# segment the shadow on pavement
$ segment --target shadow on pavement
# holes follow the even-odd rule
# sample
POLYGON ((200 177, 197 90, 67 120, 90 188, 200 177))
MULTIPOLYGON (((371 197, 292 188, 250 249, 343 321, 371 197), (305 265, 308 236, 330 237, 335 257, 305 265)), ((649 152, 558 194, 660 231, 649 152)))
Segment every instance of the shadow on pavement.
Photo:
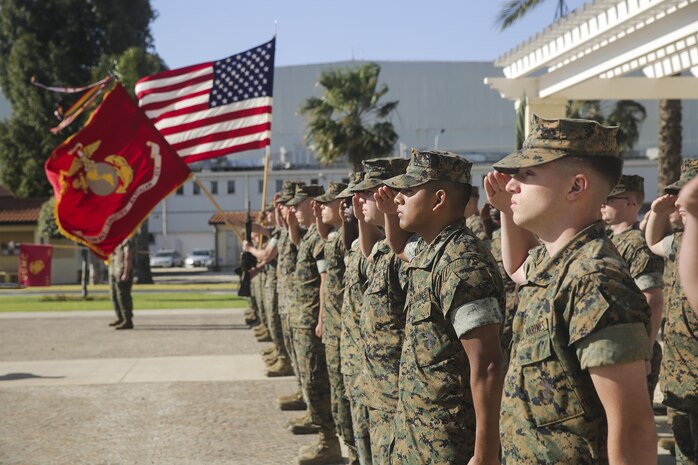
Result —
POLYGON ((148 324, 136 324, 133 330, 156 331, 168 331, 191 330, 201 330, 205 331, 212 330, 238 330, 249 329, 249 326, 244 324, 227 324, 223 325, 209 324, 194 324, 190 325, 182 324, 174 324, 170 325, 166 324, 162 325, 148 324))
POLYGON ((66 378, 63 376, 45 376, 37 375, 30 373, 9 373, 5 375, 0 375, 0 381, 9 381, 27 379, 32 379, 36 378, 41 379, 57 379, 66 378))

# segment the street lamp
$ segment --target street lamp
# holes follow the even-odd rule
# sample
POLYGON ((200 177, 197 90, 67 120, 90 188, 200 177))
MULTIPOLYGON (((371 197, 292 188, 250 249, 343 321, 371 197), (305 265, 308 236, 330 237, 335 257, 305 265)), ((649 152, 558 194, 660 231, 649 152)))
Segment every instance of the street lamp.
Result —
POLYGON ((445 131, 444 127, 443 129, 442 127, 439 132, 435 135, 434 144, 434 149, 437 150, 438 148, 439 138, 440 134, 444 133, 445 131))

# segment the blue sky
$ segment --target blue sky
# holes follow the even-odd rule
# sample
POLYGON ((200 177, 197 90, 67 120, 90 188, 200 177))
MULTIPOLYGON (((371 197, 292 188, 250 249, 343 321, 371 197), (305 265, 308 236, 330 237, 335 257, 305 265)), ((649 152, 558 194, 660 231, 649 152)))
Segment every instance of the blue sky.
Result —
MULTIPOLYGON (((348 60, 491 61, 552 23, 557 0, 547 0, 516 26, 504 32, 498 32, 494 22, 503 0, 420 1, 408 0, 350 0, 346 1, 324 0, 227 1, 223 0, 153 0, 152 4, 159 14, 152 26, 155 48, 170 68, 219 59, 267 41, 274 34, 274 20, 278 21, 276 66, 331 62, 348 60)), ((584 4, 585 0, 567 0, 570 11, 584 4)))

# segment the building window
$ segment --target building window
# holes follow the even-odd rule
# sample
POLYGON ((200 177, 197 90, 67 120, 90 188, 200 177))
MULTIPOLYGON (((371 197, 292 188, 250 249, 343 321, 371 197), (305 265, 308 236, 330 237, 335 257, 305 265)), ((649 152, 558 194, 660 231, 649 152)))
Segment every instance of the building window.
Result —
POLYGON ((318 183, 318 179, 316 178, 311 178, 310 183, 311 184, 317 185, 318 183))
POLYGON ((264 183, 264 181, 262 180, 258 180, 258 193, 261 194, 263 193, 264 183))
POLYGON ((180 185, 176 192, 176 195, 184 195, 184 185, 180 185))
POLYGON ((234 194, 235 192, 235 182, 234 180, 231 180, 227 181, 227 193, 230 194, 234 194))
POLYGON ((193 183, 193 195, 199 195, 200 193, 200 187, 198 183, 193 183))
POLYGON ((218 181, 211 181, 211 194, 218 194, 218 181))
POLYGON ((8 241, 10 242, 5 242, 1 244, 1 252, 3 256, 14 256, 19 254, 19 242, 13 241, 8 241))
POLYGON ((277 179, 276 182, 276 191, 278 192, 282 191, 283 187, 283 180, 281 179, 277 179))

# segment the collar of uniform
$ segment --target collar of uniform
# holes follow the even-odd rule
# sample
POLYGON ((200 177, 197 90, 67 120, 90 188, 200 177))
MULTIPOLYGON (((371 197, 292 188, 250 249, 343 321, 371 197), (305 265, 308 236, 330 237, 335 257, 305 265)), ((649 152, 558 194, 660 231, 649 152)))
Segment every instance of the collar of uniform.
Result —
POLYGON ((391 251, 386 239, 384 239, 377 242, 372 249, 371 253, 369 257, 370 259, 375 261, 375 257, 378 255, 384 255, 390 253, 391 251))
POLYGON ((639 226, 639 222, 636 222, 628 228, 624 230, 617 234, 614 233, 612 229, 608 228, 607 230, 606 228, 606 235, 610 238, 614 238, 614 237, 623 235, 635 230, 640 230, 639 226))
POLYGON ((465 228, 465 219, 462 218, 450 224, 440 232, 430 244, 425 244, 414 259, 409 265, 410 268, 420 268, 425 269, 430 267, 435 258, 448 241, 449 238, 455 233, 465 228))
POLYGON ((578 250, 591 241, 599 238, 606 237, 606 233, 603 221, 598 221, 579 232, 553 257, 549 257, 546 250, 543 260, 540 263, 538 267, 533 270, 532 276, 528 277, 527 281, 530 283, 543 286, 547 285, 555 281, 561 269, 565 268, 564 264, 570 260, 578 250))

